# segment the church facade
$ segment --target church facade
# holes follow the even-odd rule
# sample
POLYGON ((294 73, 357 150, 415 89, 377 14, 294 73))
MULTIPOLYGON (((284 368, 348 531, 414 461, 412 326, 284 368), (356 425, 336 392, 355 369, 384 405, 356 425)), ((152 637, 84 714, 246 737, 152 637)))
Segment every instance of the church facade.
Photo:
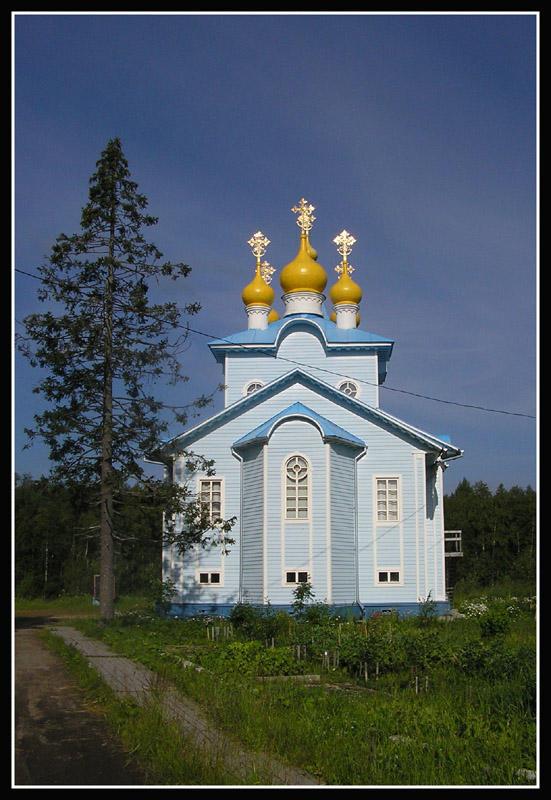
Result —
POLYGON ((309 241, 314 208, 303 199, 294 209, 301 232, 298 254, 279 274, 285 311, 281 319, 273 310, 272 266, 261 260, 269 241, 258 231, 249 242, 257 262, 252 282, 243 290, 247 329, 208 344, 213 355, 222 368, 226 387, 224 409, 163 445, 163 459, 169 480, 192 484, 192 490, 213 519, 235 517, 231 547, 196 548, 180 555, 175 546, 166 546, 163 555, 163 579, 174 583, 175 593, 168 613, 172 616, 227 615, 237 603, 290 609, 298 586, 307 582, 316 600, 363 617, 379 612, 415 613, 429 597, 442 612, 448 609, 445 581, 443 474, 448 462, 463 455, 446 437, 426 433, 380 409, 378 388, 384 383, 394 341, 363 330, 359 324, 360 288, 352 277, 353 268, 348 260, 355 239, 345 230, 334 240, 342 260, 329 295, 334 310, 329 316, 325 306, 328 277, 309 241), (215 475, 187 475, 184 452, 193 451, 215 462, 215 475))

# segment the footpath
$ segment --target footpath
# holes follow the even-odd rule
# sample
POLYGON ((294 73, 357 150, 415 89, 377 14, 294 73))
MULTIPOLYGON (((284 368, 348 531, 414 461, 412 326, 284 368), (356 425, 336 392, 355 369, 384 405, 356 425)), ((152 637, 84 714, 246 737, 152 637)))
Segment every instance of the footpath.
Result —
POLYGON ((147 786, 151 782, 125 751, 120 741, 107 731, 101 715, 87 704, 85 695, 63 662, 41 639, 42 630, 56 621, 53 617, 24 615, 15 619, 12 690, 13 694, 12 775, 12 788, 112 787, 147 786))
MULTIPOLYGON (((284 765, 272 757, 247 751, 222 732, 213 728, 203 714, 200 706, 169 687, 160 687, 155 674, 138 664, 115 654, 101 643, 84 636, 75 629, 62 625, 50 628, 52 633, 62 638, 65 643, 76 648, 100 674, 113 690, 121 696, 132 697, 141 705, 147 705, 154 698, 156 704, 160 704, 166 719, 176 723, 186 738, 191 744, 218 764, 223 764, 230 782, 241 784, 246 783, 256 786, 322 786, 323 782, 304 771, 284 765)), ((20 757, 24 760, 24 742, 19 742, 20 757)), ((98 785, 97 781, 91 785, 98 785)))

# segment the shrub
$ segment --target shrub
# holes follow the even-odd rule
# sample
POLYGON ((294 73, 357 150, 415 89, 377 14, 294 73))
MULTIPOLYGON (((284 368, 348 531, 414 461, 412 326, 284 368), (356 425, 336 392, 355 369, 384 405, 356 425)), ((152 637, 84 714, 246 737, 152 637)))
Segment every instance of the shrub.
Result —
POLYGON ((482 668, 485 660, 485 649, 483 643, 477 639, 465 642, 462 646, 458 648, 455 654, 455 659, 458 667, 462 670, 470 674, 482 668))
POLYGON ((202 663, 214 671, 228 673, 237 677, 244 676, 267 676, 296 674, 300 672, 302 665, 296 660, 292 651, 289 647, 267 648, 257 640, 245 642, 233 642, 226 647, 218 648, 201 659, 202 663))
POLYGON ((504 604, 494 603, 479 617, 479 622, 482 638, 503 638, 509 630, 510 626, 510 620, 507 608, 504 604))
POLYGON ((401 642, 405 657, 412 666, 425 669, 436 664, 440 663, 445 659, 446 653, 446 648, 442 639, 441 632, 433 630, 418 630, 412 629, 403 632, 401 642))

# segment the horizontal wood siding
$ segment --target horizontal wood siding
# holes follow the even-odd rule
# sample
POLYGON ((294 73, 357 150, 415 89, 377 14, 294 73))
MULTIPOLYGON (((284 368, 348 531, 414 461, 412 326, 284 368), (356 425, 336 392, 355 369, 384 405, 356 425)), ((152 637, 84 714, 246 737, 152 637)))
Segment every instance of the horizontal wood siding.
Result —
POLYGON ((355 457, 358 452, 337 443, 330 446, 331 526, 330 530, 332 603, 352 604, 355 599, 355 457))
POLYGON ((243 483, 243 514, 242 527, 243 531, 242 550, 242 566, 243 598, 244 602, 263 603, 263 567, 264 471, 263 446, 250 448, 245 454, 242 467, 243 483))
POLYGON ((324 446, 318 429, 308 422, 292 420, 283 423, 275 429, 268 446, 268 514, 267 561, 268 565, 267 584, 268 597, 272 603, 293 603, 293 588, 284 584, 285 569, 305 569, 310 573, 314 594, 322 601, 326 596, 325 527, 325 463, 324 446), (302 521, 285 521, 283 488, 284 484, 283 470, 286 460, 292 455, 297 453, 306 458, 310 466, 309 519, 302 521))
POLYGON ((258 380, 266 384, 296 368, 301 368, 324 382, 336 387, 344 380, 349 379, 357 382, 360 392, 358 399, 367 404, 374 406, 378 406, 378 371, 377 356, 353 352, 339 353, 325 352, 322 342, 310 332, 294 329, 282 341, 276 358, 270 355, 255 355, 246 351, 231 354, 226 357, 226 406, 231 404, 242 398, 245 386, 253 380, 258 380))
MULTIPOLYGON (((267 570, 263 574, 264 598, 273 603, 292 602, 292 591, 282 584, 284 566, 299 568, 307 556, 316 598, 321 601, 334 594, 334 600, 343 592, 348 593, 348 576, 351 572, 352 514, 345 487, 352 483, 352 460, 334 448, 331 453, 331 490, 328 498, 326 447, 317 428, 309 422, 298 420, 284 422, 275 429, 267 445, 267 474, 262 476, 260 452, 249 452, 243 465, 244 491, 243 520, 240 505, 241 464, 231 451, 235 442, 284 409, 298 401, 362 440, 368 449, 357 466, 358 501, 357 505, 360 600, 366 603, 416 602, 433 587, 435 599, 440 599, 444 590, 442 491, 440 478, 429 518, 425 486, 424 453, 404 435, 376 421, 362 418, 347 405, 340 406, 308 387, 296 384, 261 402, 197 439, 190 449, 215 461, 216 474, 225 478, 225 515, 239 518, 232 535, 237 541, 224 561, 224 588, 218 589, 221 602, 232 602, 239 590, 241 531, 246 523, 247 534, 243 554, 250 591, 259 597, 261 549, 267 542, 267 570), (282 522, 281 470, 284 459, 294 452, 302 452, 312 463, 312 518, 307 528, 282 522), (374 480, 375 476, 394 476, 400 479, 401 516, 397 524, 381 525, 376 522, 374 502, 374 480), (374 579, 378 566, 401 567, 403 585, 377 587, 374 579), (263 541, 260 535, 260 514, 262 485, 267 487, 266 528, 263 541), (331 535, 331 559, 328 570, 328 531, 331 535), (288 559, 297 559, 301 564, 286 564, 288 559), (327 584, 332 572, 332 585, 327 584)), ((189 575, 193 576, 193 559, 174 557, 164 573, 177 576, 182 587, 189 587, 189 575)), ((242 368, 248 371, 254 359, 244 359, 242 368)), ((252 368, 248 377, 257 377, 252 368)), ((324 367, 332 368, 329 358, 324 367)), ((314 343, 312 353, 320 346, 314 343)))

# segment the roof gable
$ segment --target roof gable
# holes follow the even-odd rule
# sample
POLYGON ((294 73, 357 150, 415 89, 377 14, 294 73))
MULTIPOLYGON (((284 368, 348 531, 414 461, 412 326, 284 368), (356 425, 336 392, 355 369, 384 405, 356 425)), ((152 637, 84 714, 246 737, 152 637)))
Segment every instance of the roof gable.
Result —
POLYGON ((267 442, 277 426, 286 421, 297 419, 305 420, 312 423, 319 430, 324 442, 337 441, 360 448, 365 448, 365 443, 357 437, 306 406, 300 402, 295 403, 278 413, 234 443, 234 448, 238 449, 245 446, 267 442))
MULTIPOLYGON (((236 418, 263 401, 275 396, 294 384, 302 384, 322 396, 360 416, 400 435, 410 438, 424 448, 438 453, 443 460, 460 457, 463 453, 443 438, 426 433, 397 418, 347 395, 330 385, 299 369, 294 369, 262 387, 252 394, 242 398, 201 423, 163 443, 161 452, 170 456, 171 451, 187 447, 200 438, 236 418)), ((329 435, 329 426, 333 426, 335 436, 339 427, 304 406, 299 412, 315 423, 329 435)), ((257 435, 258 431, 273 422, 278 417, 289 413, 290 406, 250 433, 257 435)), ((341 433, 348 437, 352 435, 340 428, 341 433)))

